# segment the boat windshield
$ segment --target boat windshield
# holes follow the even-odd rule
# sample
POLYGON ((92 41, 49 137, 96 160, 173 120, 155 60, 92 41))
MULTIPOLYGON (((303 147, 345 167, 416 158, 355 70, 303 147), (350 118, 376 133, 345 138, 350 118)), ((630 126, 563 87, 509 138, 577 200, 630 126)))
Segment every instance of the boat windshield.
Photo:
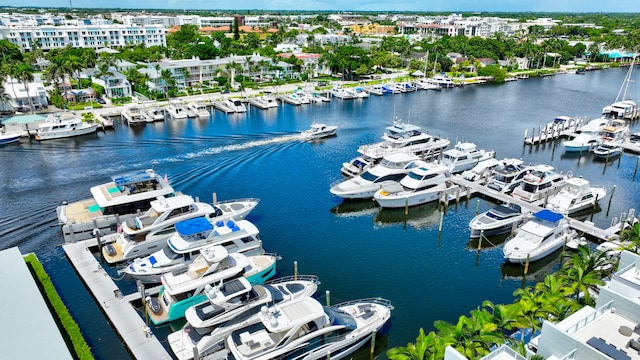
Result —
POLYGON ((168 244, 166 244, 163 248, 162 250, 164 254, 168 259, 173 260, 180 258, 182 255, 175 252, 170 248, 168 244))
POLYGON ((375 182, 378 178, 379 177, 373 174, 368 171, 366 171, 360 175, 361 178, 368 181, 375 182))

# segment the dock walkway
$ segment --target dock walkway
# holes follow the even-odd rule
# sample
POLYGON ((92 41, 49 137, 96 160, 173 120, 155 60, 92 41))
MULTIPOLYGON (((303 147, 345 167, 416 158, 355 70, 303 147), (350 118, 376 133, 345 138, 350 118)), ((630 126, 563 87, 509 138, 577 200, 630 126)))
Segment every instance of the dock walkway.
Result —
POLYGON ((101 309, 108 317, 110 322, 115 328, 133 356, 139 360, 148 359, 152 360, 171 359, 170 355, 153 334, 138 313, 129 300, 140 299, 140 294, 122 297, 119 289, 109 275, 98 262, 89 249, 91 243, 95 243, 95 239, 63 245, 63 249, 74 267, 93 295, 101 309))

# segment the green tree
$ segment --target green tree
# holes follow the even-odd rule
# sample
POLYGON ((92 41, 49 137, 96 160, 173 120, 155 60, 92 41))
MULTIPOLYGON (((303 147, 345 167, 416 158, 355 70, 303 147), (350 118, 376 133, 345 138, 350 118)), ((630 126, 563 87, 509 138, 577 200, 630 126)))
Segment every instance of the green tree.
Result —
POLYGON ((563 265, 564 274, 568 279, 574 295, 576 299, 579 299, 581 294, 586 305, 592 305, 590 291, 598 291, 598 286, 604 285, 602 278, 609 275, 613 266, 612 261, 605 252, 593 252, 588 246, 580 246, 576 254, 571 254, 567 261, 563 265))

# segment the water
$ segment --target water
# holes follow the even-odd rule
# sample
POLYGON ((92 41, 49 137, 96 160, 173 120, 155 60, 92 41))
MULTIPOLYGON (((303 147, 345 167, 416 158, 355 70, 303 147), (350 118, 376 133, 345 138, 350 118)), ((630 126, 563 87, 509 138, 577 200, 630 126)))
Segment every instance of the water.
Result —
MULTIPOLYGON (((214 191, 219 200, 247 197, 261 198, 260 204, 248 218, 259 227, 266 251, 280 254, 279 274, 290 275, 297 260, 300 274, 317 274, 321 280, 320 296, 330 289, 332 303, 365 297, 385 297, 395 305, 390 334, 376 343, 382 357, 386 348, 414 342, 420 327, 431 331, 435 320, 454 322, 487 299, 499 304, 513 302, 512 292, 558 266, 558 255, 531 266, 534 273, 523 282, 521 268, 503 265, 501 248, 486 245, 477 253, 477 243, 468 243, 468 222, 475 214, 478 199, 448 207, 443 222, 443 232, 438 236, 439 208, 435 203, 411 209, 406 219, 403 211, 380 211, 371 201, 342 203, 330 197, 329 185, 340 178, 340 165, 355 156, 358 145, 378 140, 395 115, 423 127, 428 132, 451 139, 475 142, 479 148, 497 151, 497 158, 518 157, 529 163, 548 163, 561 171, 583 176, 594 184, 603 185, 610 191, 617 184, 613 200, 608 209, 608 197, 601 202, 601 211, 584 216, 603 228, 638 203, 638 183, 633 179, 637 156, 626 154, 608 165, 588 157, 566 156, 558 142, 529 148, 521 145, 525 130, 540 127, 559 115, 594 117, 615 99, 627 69, 613 69, 580 75, 569 74, 497 85, 470 86, 438 92, 422 92, 352 101, 335 100, 330 103, 297 107, 287 105, 267 111, 251 108, 247 114, 226 115, 215 111, 209 119, 150 124, 143 128, 130 128, 118 121, 115 130, 77 139, 22 143, 0 147, 0 223, 0 249, 18 246, 23 253, 36 252, 99 359, 125 358, 129 356, 111 329, 90 294, 84 288, 59 246, 63 243, 54 209, 61 201, 88 198, 90 187, 107 181, 110 175, 150 167, 167 176, 175 188, 209 202, 214 191), (339 126, 337 137, 315 142, 301 142, 296 135, 315 121, 339 126)), ((176 329, 176 325, 156 330, 159 338, 176 329)), ((126 293, 132 291, 132 281, 119 281, 126 293)), ((494 205, 480 199, 480 212, 494 205)), ((635 89, 630 89, 629 96, 636 99, 635 89)))

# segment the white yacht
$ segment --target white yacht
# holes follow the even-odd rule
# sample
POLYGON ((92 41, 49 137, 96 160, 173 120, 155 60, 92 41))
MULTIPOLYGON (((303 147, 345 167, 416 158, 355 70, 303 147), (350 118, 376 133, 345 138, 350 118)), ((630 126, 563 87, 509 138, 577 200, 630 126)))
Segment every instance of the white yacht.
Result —
POLYGON ((492 208, 487 211, 477 215, 469 222, 470 234, 471 239, 479 238, 481 235, 486 236, 493 236, 507 233, 516 227, 520 226, 525 221, 527 214, 522 212, 520 206, 515 204, 505 204, 492 208))
POLYGON ((352 177, 358 175, 379 163, 382 158, 386 155, 402 151, 408 153, 419 154, 424 158, 435 158, 445 148, 451 144, 449 140, 436 137, 422 131, 420 127, 412 124, 403 123, 395 117, 393 125, 387 127, 385 132, 382 137, 382 142, 363 145, 358 148, 358 151, 361 155, 343 164, 341 170, 342 174, 348 177, 352 177))
POLYGON ((558 193, 549 198, 546 208, 558 213, 565 214, 570 214, 596 206, 598 201, 605 197, 607 193, 605 187, 597 187, 591 186, 588 180, 581 178, 570 178, 565 181, 565 184, 558 193))
POLYGON ((604 107, 602 112, 604 117, 615 119, 630 120, 635 119, 640 111, 635 101, 628 99, 625 100, 617 101, 610 105, 604 107))
POLYGON ((337 135, 336 134, 337 126, 333 125, 328 125, 321 123, 312 123, 311 128, 302 132, 301 134, 304 140, 314 140, 337 135))
POLYGON ((586 152, 592 149, 598 141, 603 128, 609 123, 609 120, 602 118, 598 118, 590 121, 578 129, 579 134, 573 139, 565 141, 562 143, 566 152, 586 152))
POLYGON ((564 185, 567 176, 559 173, 555 172, 553 167, 548 165, 535 165, 523 178, 523 180, 519 187, 515 188, 512 193, 512 196, 516 197, 528 202, 535 202, 544 198, 545 194, 559 186, 564 185))
POLYGON ((225 113, 233 113, 237 112, 237 110, 233 100, 229 99, 222 99, 224 100, 216 101, 214 103, 214 108, 225 113))
POLYGON ((162 108, 158 107, 151 107, 150 108, 146 108, 143 112, 146 118, 146 121, 149 122, 164 121, 165 116, 164 111, 162 108))
POLYGON ((333 195, 345 199, 365 199, 372 198, 375 192, 384 187, 399 181, 415 167, 418 166, 419 156, 402 152, 397 152, 385 156, 381 162, 358 176, 332 184, 330 191, 333 195))
POLYGON ((430 82, 433 84, 437 84, 440 88, 451 88, 455 87, 455 83, 454 83, 452 78, 444 73, 439 73, 441 74, 436 74, 430 78, 430 82))
POLYGON ((277 97, 280 100, 284 103, 285 103, 296 106, 302 105, 302 100, 298 94, 293 93, 289 93, 287 94, 282 94, 277 97))
POLYGON ((263 95, 261 96, 248 98, 248 101, 251 105, 263 110, 265 109, 276 108, 279 106, 275 97, 271 95, 263 95))
POLYGON ((185 220, 203 217, 214 223, 220 221, 234 220, 236 221, 244 219, 246 215, 252 211, 258 203, 258 199, 238 199, 212 205, 200 202, 195 202, 191 196, 183 195, 178 195, 173 197, 165 198, 163 197, 151 202, 151 208, 139 216, 132 217, 123 222, 120 229, 120 233, 105 236, 104 240, 108 243, 102 248, 103 258, 109 263, 119 262, 150 254, 162 248, 166 242, 176 231, 175 225, 185 220))
POLYGON ((175 120, 182 119, 186 119, 188 118, 186 106, 183 100, 174 99, 170 101, 170 103, 165 109, 166 114, 168 115, 170 119, 175 120))
POLYGON ((521 184, 523 177, 533 168, 529 166, 525 166, 522 160, 513 158, 511 159, 505 159, 503 165, 497 167, 494 171, 494 173, 487 185, 490 189, 505 193, 510 193, 521 184))
POLYGON ((136 105, 131 105, 124 108, 121 112, 122 118, 126 121, 129 126, 136 126, 145 125, 147 121, 144 115, 143 110, 140 106, 136 105))
POLYGON ((601 142, 621 142, 630 135, 630 130, 629 126, 626 121, 622 120, 615 119, 610 121, 607 125, 602 128, 601 134, 601 142))
POLYGON ((471 181, 487 181, 493 174, 496 168, 500 167, 504 165, 506 161, 510 161, 510 159, 506 159, 500 160, 494 158, 490 158, 480 162, 476 164, 472 169, 466 170, 461 174, 464 179, 471 181))
POLYGON ((206 285, 205 290, 206 300, 201 303, 188 308, 185 312, 185 318, 187 322, 182 329, 170 334, 167 338, 169 344, 176 357, 180 360, 188 360, 194 358, 194 348, 199 356, 205 356, 223 349, 226 337, 233 331, 260 322, 259 314, 261 306, 272 306, 305 297, 312 296, 316 291, 320 283, 317 276, 305 275, 298 275, 271 280, 262 285, 250 285, 246 279, 240 278, 216 286, 206 285))
POLYGON ((331 88, 331 92, 332 96, 343 100, 347 100, 356 98, 355 94, 351 91, 347 89, 340 87, 336 87, 332 89, 331 88))
POLYGON ((478 150, 474 143, 466 142, 458 142, 453 149, 445 150, 443 153, 443 158, 438 162, 448 167, 451 173, 459 173, 472 168, 481 162, 495 157, 495 151, 478 150))
POLYGON ((532 218, 526 222, 519 228, 515 234, 506 240, 503 249, 503 253, 506 260, 512 263, 516 263, 523 264, 541 259, 559 249, 564 245, 581 240, 577 232, 569 228, 566 220, 563 215, 545 209, 534 213, 532 218))
POLYGON ((437 201, 442 192, 448 188, 447 179, 451 176, 448 167, 432 163, 428 163, 420 162, 419 166, 415 168, 398 183, 385 186, 376 192, 373 197, 376 202, 383 208, 400 208, 424 204, 433 201, 437 201))
POLYGON ((238 360, 261 359, 283 359, 292 354, 299 354, 300 359, 312 360, 349 358, 359 348, 369 341, 376 333, 380 332, 390 319, 393 307, 389 301, 384 299, 363 299, 324 307, 317 299, 306 297, 262 309, 259 314, 260 322, 232 332, 226 339, 225 348, 218 353, 212 355, 214 359, 231 358, 238 360))
POLYGON ((64 202, 56 209, 58 220, 62 226, 62 230, 65 241, 70 242, 88 239, 94 237, 93 230, 98 227, 102 236, 116 232, 118 224, 132 217, 136 216, 138 211, 146 211, 150 206, 151 202, 161 195, 166 197, 175 195, 174 189, 170 186, 167 177, 163 178, 152 169, 149 169, 112 176, 111 181, 91 188, 91 198, 70 203, 64 202))
POLYGON ((39 124, 34 138, 39 141, 72 137, 88 134, 95 133, 99 124, 93 121, 86 122, 75 116, 63 118, 61 114, 55 113, 57 114, 50 114, 43 123, 39 124))
POLYGON ((420 78, 415 81, 416 86, 418 89, 427 90, 436 90, 440 89, 440 85, 436 83, 424 78, 420 78))
POLYGON ((354 91, 356 98, 367 98, 371 95, 369 93, 364 90, 365 89, 361 87, 358 87, 354 88, 354 91))
POLYGON ((247 107, 246 106, 240 99, 234 99, 233 102, 233 104, 235 108, 235 112, 238 113, 244 113, 247 111, 247 107))
POLYGON ((197 102, 190 102, 187 106, 187 113, 188 117, 193 118, 209 118, 210 114, 207 104, 203 102, 199 101, 197 102))
POLYGON ((613 159, 623 154, 624 150, 620 144, 616 142, 599 142, 592 150, 593 155, 597 159, 603 159, 608 160, 613 159))
POLYGON ((377 84, 375 85, 367 86, 363 87, 363 90, 373 95, 380 96, 384 94, 384 92, 382 86, 383 85, 377 84))

